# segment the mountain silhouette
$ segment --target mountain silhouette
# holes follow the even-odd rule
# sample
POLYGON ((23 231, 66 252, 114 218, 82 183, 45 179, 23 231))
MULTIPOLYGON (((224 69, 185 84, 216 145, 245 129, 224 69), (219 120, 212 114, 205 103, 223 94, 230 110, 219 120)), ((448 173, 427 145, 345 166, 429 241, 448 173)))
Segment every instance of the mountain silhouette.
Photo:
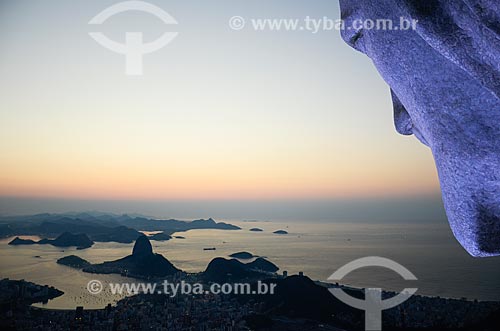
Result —
POLYGON ((136 241, 134 247, 133 246, 132 256, 137 257, 135 258, 146 257, 154 254, 153 251, 152 246, 149 240, 146 236, 140 236, 136 241))
POLYGON ((181 271, 174 266, 173 264, 160 254, 154 253, 150 241, 145 235, 141 235, 136 241, 132 251, 132 254, 118 260, 105 262, 100 264, 96 264, 83 268, 83 271, 93 273, 105 274, 114 273, 125 275, 132 277, 143 278, 162 277, 174 274, 181 271))
POLYGON ((277 266, 263 258, 259 258, 251 263, 243 263, 235 259, 226 259, 218 256, 211 261, 203 273, 203 277, 207 280, 220 282, 225 281, 236 281, 244 279, 252 279, 261 278, 264 276, 269 276, 270 273, 273 273, 279 269, 277 266))

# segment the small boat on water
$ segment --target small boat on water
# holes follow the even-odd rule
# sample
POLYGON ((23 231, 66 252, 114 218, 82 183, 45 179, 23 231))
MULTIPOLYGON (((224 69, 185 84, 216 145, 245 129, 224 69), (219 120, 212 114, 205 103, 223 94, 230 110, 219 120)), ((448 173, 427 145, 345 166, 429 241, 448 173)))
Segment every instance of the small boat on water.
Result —
POLYGON ((208 248, 203 248, 203 250, 207 251, 216 250, 216 248, 214 247, 210 247, 208 248))

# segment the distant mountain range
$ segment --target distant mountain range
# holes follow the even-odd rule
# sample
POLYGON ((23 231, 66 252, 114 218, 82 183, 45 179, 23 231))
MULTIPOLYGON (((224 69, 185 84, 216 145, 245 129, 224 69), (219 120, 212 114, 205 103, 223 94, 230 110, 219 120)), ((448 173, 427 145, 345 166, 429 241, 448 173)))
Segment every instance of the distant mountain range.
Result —
POLYGON ((0 217, 0 238, 18 235, 35 235, 49 237, 55 237, 65 232, 86 234, 92 241, 103 242, 113 241, 123 243, 132 243, 141 235, 140 231, 161 231, 163 234, 151 238, 157 240, 168 240, 170 235, 175 232, 197 229, 208 229, 239 230, 240 228, 234 225, 222 222, 216 222, 212 218, 189 221, 183 221, 171 219, 167 220, 158 220, 140 216, 118 215, 107 213, 89 212, 81 213, 51 214, 50 213, 22 216, 6 216, 0 217))

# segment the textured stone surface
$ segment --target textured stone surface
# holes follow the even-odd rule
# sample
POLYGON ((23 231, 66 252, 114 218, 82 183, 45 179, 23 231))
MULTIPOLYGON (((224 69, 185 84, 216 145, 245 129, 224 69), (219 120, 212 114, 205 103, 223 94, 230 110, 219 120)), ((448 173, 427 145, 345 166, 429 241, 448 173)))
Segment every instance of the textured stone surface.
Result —
POLYGON ((341 35, 348 44, 369 56, 386 82, 390 85, 394 107, 394 118, 397 131, 402 134, 413 134, 423 143, 431 148, 438 171, 445 208, 454 235, 466 250, 473 256, 487 256, 500 255, 500 22, 500 0, 381 0, 377 1, 355 0, 340 0, 341 14, 348 26, 354 19, 365 19, 390 18, 397 24, 401 17, 418 20, 417 29, 413 31, 344 30, 341 35))

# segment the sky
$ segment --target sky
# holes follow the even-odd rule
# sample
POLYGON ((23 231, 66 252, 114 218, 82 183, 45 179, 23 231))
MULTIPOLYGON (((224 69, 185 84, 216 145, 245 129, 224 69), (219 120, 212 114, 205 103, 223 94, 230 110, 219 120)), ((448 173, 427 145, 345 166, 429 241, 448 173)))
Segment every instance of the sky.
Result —
POLYGON ((404 197, 439 197, 439 185, 430 150, 415 139, 398 135, 394 130, 389 89, 367 57, 344 44, 338 31, 254 31, 249 25, 237 32, 227 24, 235 14, 249 20, 253 18, 339 18, 338 1, 149 1, 169 13, 179 24, 166 26, 161 20, 147 13, 129 12, 118 14, 97 27, 86 24, 99 12, 118 1, 61 1, 1 0, 0 5, 0 185, 0 213, 23 212, 22 201, 218 201, 326 201, 352 199, 404 197), (125 57, 102 47, 87 34, 99 30, 114 41, 125 42, 125 32, 143 31, 145 41, 152 41, 166 31, 178 31, 178 36, 164 48, 143 57, 143 76, 125 76, 125 57), (22 202, 9 209, 15 199, 22 202))

